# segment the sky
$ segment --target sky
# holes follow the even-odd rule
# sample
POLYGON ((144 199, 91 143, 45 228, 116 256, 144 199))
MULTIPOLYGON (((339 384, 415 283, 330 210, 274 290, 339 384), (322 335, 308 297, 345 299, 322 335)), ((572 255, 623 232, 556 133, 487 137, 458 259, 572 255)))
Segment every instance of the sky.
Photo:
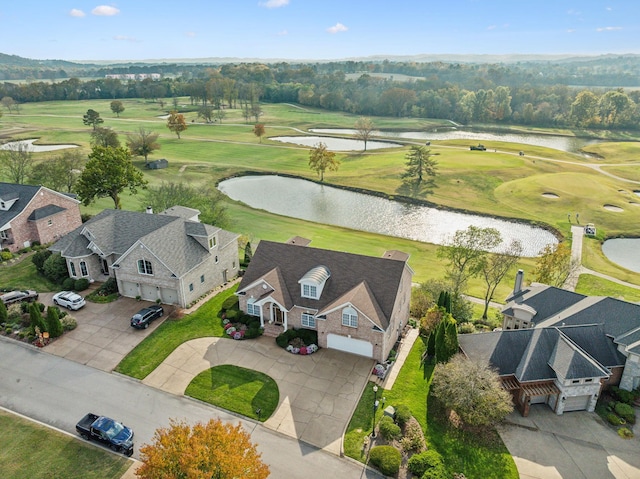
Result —
POLYGON ((99 3, 104 0, 5 0, 0 3, 0 52, 35 59, 59 59, 72 61, 201 58, 219 58, 306 60, 335 60, 376 56, 432 54, 572 54, 583 55, 640 53, 640 1, 634 0, 270 0, 122 0, 112 3, 99 3))

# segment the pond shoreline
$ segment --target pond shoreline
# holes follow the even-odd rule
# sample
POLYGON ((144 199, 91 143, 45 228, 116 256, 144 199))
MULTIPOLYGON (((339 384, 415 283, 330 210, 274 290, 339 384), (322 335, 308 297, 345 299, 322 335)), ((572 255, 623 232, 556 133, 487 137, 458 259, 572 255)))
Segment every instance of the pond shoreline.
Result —
POLYGON ((460 208, 456 208, 438 204, 425 200, 410 197, 402 195, 390 195, 383 192, 325 182, 292 174, 275 172, 245 170, 219 179, 215 184, 216 189, 221 182, 231 179, 247 176, 277 176, 307 181, 320 185, 376 197, 409 205, 418 206, 422 206, 450 212, 472 215, 521 224, 542 229, 550 233, 561 243, 565 238, 560 231, 548 224, 520 218, 515 218, 478 212, 471 210, 460 208))

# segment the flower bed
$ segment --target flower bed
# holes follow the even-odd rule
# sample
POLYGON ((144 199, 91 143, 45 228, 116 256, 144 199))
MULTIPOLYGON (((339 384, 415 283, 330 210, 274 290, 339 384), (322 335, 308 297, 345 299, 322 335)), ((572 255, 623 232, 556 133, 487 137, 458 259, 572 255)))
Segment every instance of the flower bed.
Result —
POLYGON ((298 347, 292 345, 288 345, 285 349, 289 352, 293 354, 307 355, 315 353, 320 348, 315 344, 309 344, 311 345, 298 347))
POLYGON ((287 351, 293 354, 309 355, 315 353, 319 348, 317 344, 317 332, 312 330, 304 329, 290 329, 280 334, 276 339, 276 343, 287 351))
POLYGON ((223 321, 223 326, 227 335, 229 335, 232 339, 236 340, 249 339, 257 337, 263 332, 259 327, 259 323, 256 325, 254 320, 248 324, 239 321, 233 322, 226 318, 223 321))

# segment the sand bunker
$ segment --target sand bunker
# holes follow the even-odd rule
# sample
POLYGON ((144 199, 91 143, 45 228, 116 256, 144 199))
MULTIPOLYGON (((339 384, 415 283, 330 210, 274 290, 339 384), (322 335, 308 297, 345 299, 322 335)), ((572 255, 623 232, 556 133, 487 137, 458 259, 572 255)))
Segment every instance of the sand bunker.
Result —
POLYGON ((633 202, 629 202, 630 205, 638 207, 636 206, 640 206, 640 203, 639 202, 635 202, 631 201, 633 202))
POLYGON ((634 190, 633 193, 639 196, 640 196, 640 190, 634 190))
POLYGON ((625 210, 622 208, 614 205, 608 204, 603 205, 603 207, 605 210, 613 212, 622 212, 625 210))
POLYGON ((554 199, 558 199, 559 197, 557 194, 549 192, 544 192, 546 193, 542 193, 541 197, 542 196, 546 198, 554 199))

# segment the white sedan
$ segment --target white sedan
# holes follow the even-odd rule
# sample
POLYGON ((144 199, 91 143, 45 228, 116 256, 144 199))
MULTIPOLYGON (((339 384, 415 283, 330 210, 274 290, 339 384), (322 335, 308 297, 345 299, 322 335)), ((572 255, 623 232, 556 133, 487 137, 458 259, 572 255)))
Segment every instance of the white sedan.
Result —
POLYGON ((79 309, 86 305, 85 299, 81 296, 74 292, 67 291, 63 291, 58 293, 53 296, 53 301, 55 305, 58 305, 74 311, 79 309))

